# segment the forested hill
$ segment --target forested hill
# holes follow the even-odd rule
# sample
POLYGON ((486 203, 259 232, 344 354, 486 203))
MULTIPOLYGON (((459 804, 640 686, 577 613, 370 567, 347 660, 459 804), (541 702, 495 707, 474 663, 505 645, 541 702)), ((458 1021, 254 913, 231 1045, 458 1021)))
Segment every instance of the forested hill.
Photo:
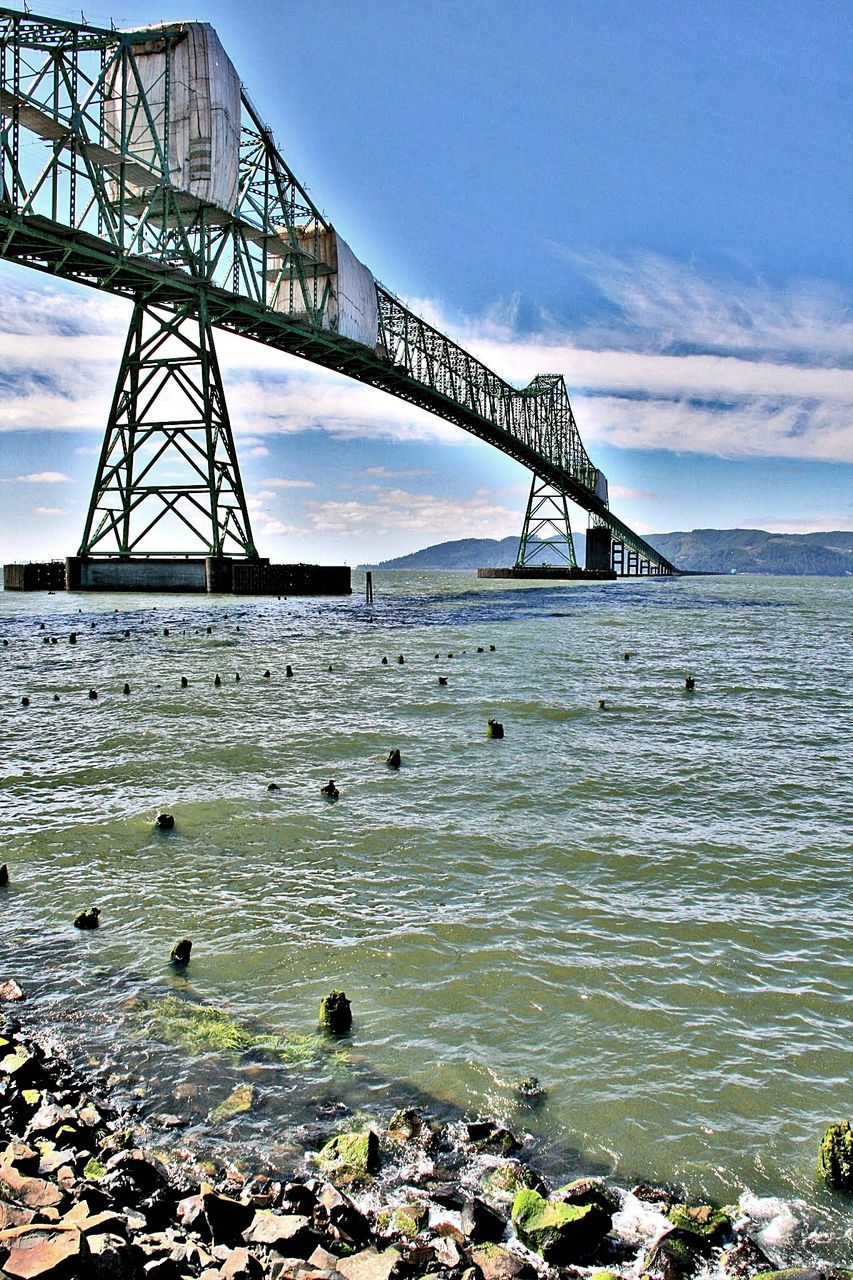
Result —
MULTIPOLYGON (((736 529, 722 530, 705 529, 685 532, 646 535, 648 541, 679 568, 697 571, 836 576, 853 576, 853 531, 800 534, 776 534, 761 530, 736 529)), ((499 541, 491 539, 465 539, 439 543, 408 555, 361 568, 443 570, 474 570, 480 567, 498 567, 514 564, 519 539, 511 537, 499 541)), ((575 533, 575 547, 579 563, 583 563, 584 535, 575 533)))

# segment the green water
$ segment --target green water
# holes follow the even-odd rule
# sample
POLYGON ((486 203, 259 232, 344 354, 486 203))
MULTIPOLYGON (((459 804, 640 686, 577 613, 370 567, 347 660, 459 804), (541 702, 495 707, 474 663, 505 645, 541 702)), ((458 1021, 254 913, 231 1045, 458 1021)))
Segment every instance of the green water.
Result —
MULTIPOLYGON (((237 1077, 142 1035, 133 998, 187 990, 267 1029, 313 1033, 319 995, 341 985, 352 999, 356 1025, 349 1052, 362 1074, 361 1093, 381 1106, 418 1091, 454 1109, 498 1114, 533 1134, 542 1162, 598 1169, 625 1185, 638 1178, 684 1182, 696 1195, 780 1197, 794 1216, 784 1257, 852 1256, 850 1203, 816 1186, 813 1166, 823 1125, 850 1113, 851 660, 853 581, 743 577, 564 585, 479 582, 471 574, 376 574, 377 601, 344 600, 296 601, 94 596, 0 595, 2 850, 13 880, 0 901, 0 976, 14 974, 29 993, 29 1013, 159 1088, 160 1109, 196 1098, 195 1124, 237 1077), (549 1092, 537 1111, 518 1111, 515 1084, 534 1073, 549 1092), (187 979, 165 964, 171 944, 185 934, 196 944, 187 979), (70 926, 77 909, 98 903, 104 926, 85 936, 70 926), (175 812, 178 829, 168 836, 152 829, 159 807, 175 812), (504 741, 486 740, 488 717, 504 722, 504 741), (342 794, 333 804, 319 794, 331 776, 342 794), (392 746, 403 752, 399 773, 384 765, 392 746)), ((347 1095, 339 1063, 321 1058, 300 1066, 255 1066, 261 1104, 221 1134, 244 1152, 281 1152, 287 1125, 306 1121, 312 1102, 347 1095)))

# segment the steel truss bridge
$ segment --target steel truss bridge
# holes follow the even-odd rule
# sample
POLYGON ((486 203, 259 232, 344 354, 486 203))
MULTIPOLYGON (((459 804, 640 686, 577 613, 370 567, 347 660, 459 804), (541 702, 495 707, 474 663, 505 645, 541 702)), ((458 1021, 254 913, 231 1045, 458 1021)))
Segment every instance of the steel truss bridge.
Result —
POLYGON ((234 198, 226 203, 204 195, 205 155, 191 139, 189 169, 175 177, 177 55, 192 23, 126 31, 109 30, 0 8, 0 258, 130 299, 134 308, 79 554, 91 557, 179 556, 173 546, 154 550, 151 541, 171 527, 184 529, 201 555, 253 558, 255 549, 213 338, 213 328, 228 330, 366 383, 437 415, 502 451, 534 473, 518 564, 569 533, 567 499, 585 509, 605 546, 605 566, 632 573, 671 574, 674 566, 611 511, 602 479, 583 446, 562 375, 539 375, 523 390, 510 385, 370 278, 375 291, 375 342, 348 337, 333 292, 344 268, 328 249, 335 232, 289 168, 257 110, 238 80, 234 198), (172 460, 184 469, 177 482, 163 464, 172 460))

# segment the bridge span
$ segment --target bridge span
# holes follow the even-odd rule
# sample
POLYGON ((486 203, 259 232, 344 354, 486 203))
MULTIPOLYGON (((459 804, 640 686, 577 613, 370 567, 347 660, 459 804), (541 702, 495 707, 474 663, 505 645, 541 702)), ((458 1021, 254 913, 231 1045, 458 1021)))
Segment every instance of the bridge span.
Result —
POLYGON ((671 575, 675 567, 610 510, 606 479, 584 449, 562 374, 542 374, 518 390, 405 306, 362 264, 291 172, 210 25, 187 22, 121 31, 0 8, 0 258, 127 298, 134 306, 78 556, 83 563, 179 560, 195 554, 215 562, 258 561, 214 341, 214 328, 226 329, 369 384, 447 420, 512 457, 533 474, 517 565, 522 572, 548 547, 574 569, 568 500, 589 512, 588 570, 671 575))

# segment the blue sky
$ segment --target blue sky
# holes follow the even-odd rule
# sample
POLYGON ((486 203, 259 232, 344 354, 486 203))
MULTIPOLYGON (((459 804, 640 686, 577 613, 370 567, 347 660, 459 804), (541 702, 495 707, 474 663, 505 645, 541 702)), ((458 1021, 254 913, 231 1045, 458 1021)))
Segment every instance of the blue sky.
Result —
MULTIPOLYGON (((721 0, 570 0, 548 3, 352 0, 315 11, 296 4, 196 0, 168 10, 120 1, 115 9, 85 10, 89 21, 125 26, 186 16, 212 22, 289 163, 357 254, 385 284, 520 386, 537 372, 563 372, 587 449, 609 476, 613 509, 643 532, 743 525, 794 531, 853 527, 853 325, 849 156, 853 7, 845 0, 721 0)), ((457 430, 399 402, 250 343, 225 336, 219 349, 259 547, 275 559, 363 560, 405 552, 453 536, 504 536, 519 530, 530 479, 521 467, 457 430)), ((64 554, 77 546, 128 314, 127 304, 0 262, 0 556, 64 554)), ((42 12, 75 18, 78 11, 40 0, 42 12)))

